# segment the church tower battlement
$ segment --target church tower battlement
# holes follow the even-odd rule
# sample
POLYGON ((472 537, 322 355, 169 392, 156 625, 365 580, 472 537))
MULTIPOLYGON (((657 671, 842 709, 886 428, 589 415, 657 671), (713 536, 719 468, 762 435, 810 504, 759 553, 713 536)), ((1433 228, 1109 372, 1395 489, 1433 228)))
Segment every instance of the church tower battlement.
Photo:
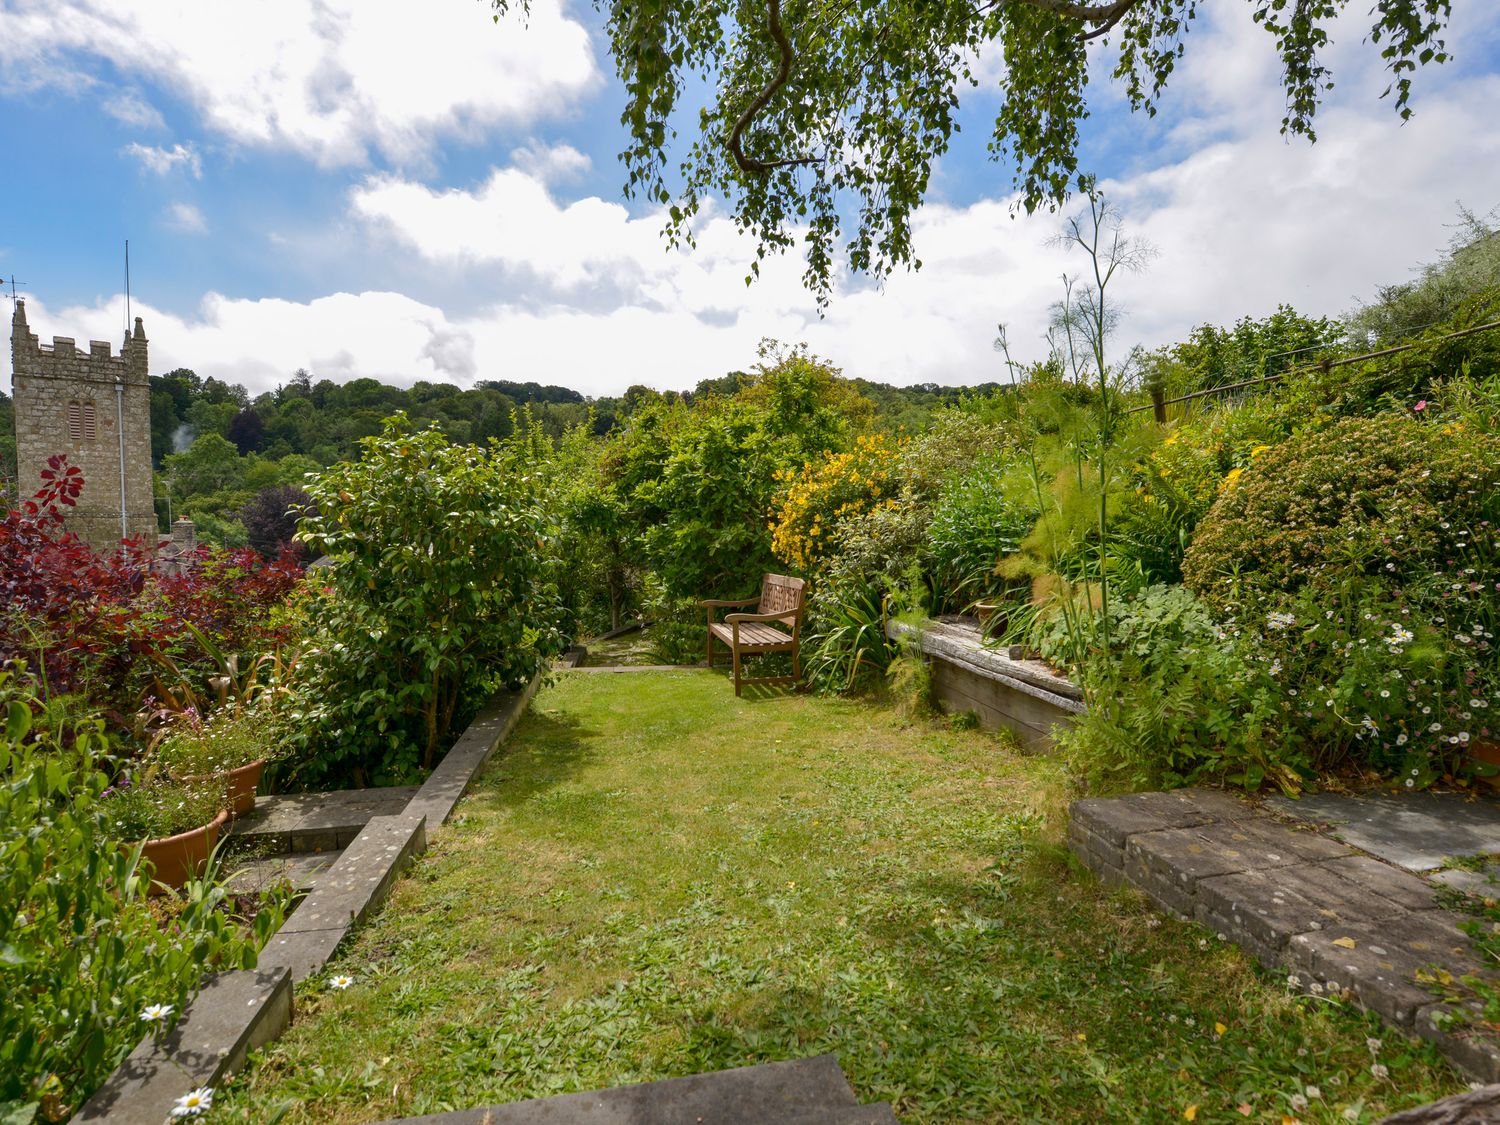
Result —
POLYGON ((78 350, 72 337, 56 337, 46 346, 29 330, 23 298, 16 300, 12 320, 12 385, 17 449, 18 497, 25 500, 38 490, 49 457, 61 453, 83 472, 85 484, 76 507, 69 510, 65 526, 99 550, 114 547, 122 537, 143 537, 146 545, 154 548, 158 530, 153 498, 147 341, 141 318, 135 319, 133 332, 127 332, 119 355, 112 355, 110 343, 91 340, 87 351, 78 350))

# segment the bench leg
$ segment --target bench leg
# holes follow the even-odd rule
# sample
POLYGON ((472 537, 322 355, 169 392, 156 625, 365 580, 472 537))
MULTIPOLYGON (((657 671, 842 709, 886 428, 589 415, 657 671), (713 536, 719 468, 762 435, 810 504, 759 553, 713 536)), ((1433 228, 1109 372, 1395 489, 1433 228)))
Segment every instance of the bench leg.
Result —
POLYGON ((741 697, 741 655, 738 647, 732 647, 733 665, 733 671, 736 697, 741 697))
POLYGON ((792 648, 793 666, 793 677, 794 681, 800 681, 801 677, 800 662, 800 645, 796 645, 792 648))
POLYGON ((711 670, 714 666, 713 634, 710 632, 707 637, 706 648, 706 655, 707 665, 711 670))

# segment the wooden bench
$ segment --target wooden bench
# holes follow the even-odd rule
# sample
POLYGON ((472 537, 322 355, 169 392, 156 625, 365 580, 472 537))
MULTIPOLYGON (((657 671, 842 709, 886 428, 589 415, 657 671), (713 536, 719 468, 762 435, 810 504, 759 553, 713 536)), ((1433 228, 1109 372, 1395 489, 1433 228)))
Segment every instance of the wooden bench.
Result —
POLYGON ((732 653, 735 695, 740 697, 743 684, 774 684, 793 683, 800 679, 800 627, 803 605, 804 579, 766 573, 759 598, 739 600, 704 600, 697 603, 707 610, 706 654, 709 667, 714 666, 714 645, 716 637, 732 653), (793 661, 793 676, 749 678, 741 676, 742 655, 791 652, 793 661), (714 620, 715 611, 724 608, 740 608, 756 606, 756 612, 729 613, 721 623, 714 620))

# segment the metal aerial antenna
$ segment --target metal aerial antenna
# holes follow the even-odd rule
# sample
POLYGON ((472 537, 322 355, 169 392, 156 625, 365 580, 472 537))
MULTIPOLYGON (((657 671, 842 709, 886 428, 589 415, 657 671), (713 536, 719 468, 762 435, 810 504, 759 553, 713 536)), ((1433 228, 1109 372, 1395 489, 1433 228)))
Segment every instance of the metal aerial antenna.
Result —
MULTIPOLYGON (((18 299, 17 286, 27 284, 19 281, 13 275, 9 278, 10 292, 2 295, 7 296, 14 302, 18 299)), ((0 278, 0 286, 5 285, 5 279, 0 278)))
MULTIPOLYGON (((115 383, 117 414, 116 426, 119 454, 120 517, 122 550, 124 541, 128 539, 127 487, 124 411, 124 381, 117 376, 115 383)), ((125 343, 122 347, 121 361, 128 373, 130 362, 126 355, 131 339, 131 324, 129 242, 125 239, 125 296, 126 300, 125 343)))

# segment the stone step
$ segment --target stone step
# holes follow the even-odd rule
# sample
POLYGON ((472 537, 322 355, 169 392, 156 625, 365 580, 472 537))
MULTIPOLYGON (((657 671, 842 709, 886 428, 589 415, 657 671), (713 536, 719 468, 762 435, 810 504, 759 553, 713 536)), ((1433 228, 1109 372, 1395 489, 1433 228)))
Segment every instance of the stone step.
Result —
MULTIPOLYGON (((1500 982, 1463 929, 1467 918, 1446 909, 1431 884, 1415 874, 1462 847, 1500 847, 1500 808, 1459 795, 1419 794, 1397 804, 1378 797, 1305 796, 1285 821, 1218 791, 1189 789, 1073 802, 1067 839, 1074 854, 1108 884, 1132 884, 1158 907, 1200 924, 1244 950, 1312 996, 1352 999, 1406 1033, 1431 1040, 1460 1069, 1485 1082, 1500 1082, 1500 1039, 1489 1026, 1482 1007, 1462 982, 1476 975, 1500 982), (1456 813, 1447 836, 1435 847, 1420 838, 1448 809, 1456 813), (1380 856, 1361 855, 1314 829, 1331 825, 1333 833, 1380 856), (1431 983, 1438 969, 1449 973, 1454 983, 1439 990, 1431 983)), ((1280 810, 1294 804, 1273 799, 1265 805, 1280 810)))
POLYGON ((405 1119, 385 1125, 753 1125, 785 1122, 800 1125, 886 1125, 895 1120, 888 1105, 860 1106, 834 1055, 825 1055, 609 1089, 405 1119))
POLYGON ((415 786, 259 796, 252 811, 236 819, 231 826, 232 851, 242 854, 326 853, 347 847, 374 816, 400 815, 419 788, 415 786))
POLYGON ((889 1103, 880 1102, 850 1107, 826 1107, 776 1119, 775 1125, 900 1125, 889 1103))
POLYGON ((231 855, 224 863, 223 870, 229 873, 227 884, 233 892, 243 894, 257 894, 286 883, 296 892, 309 892, 320 875, 334 865, 343 852, 343 848, 331 851, 299 853, 258 858, 238 858, 231 855))

